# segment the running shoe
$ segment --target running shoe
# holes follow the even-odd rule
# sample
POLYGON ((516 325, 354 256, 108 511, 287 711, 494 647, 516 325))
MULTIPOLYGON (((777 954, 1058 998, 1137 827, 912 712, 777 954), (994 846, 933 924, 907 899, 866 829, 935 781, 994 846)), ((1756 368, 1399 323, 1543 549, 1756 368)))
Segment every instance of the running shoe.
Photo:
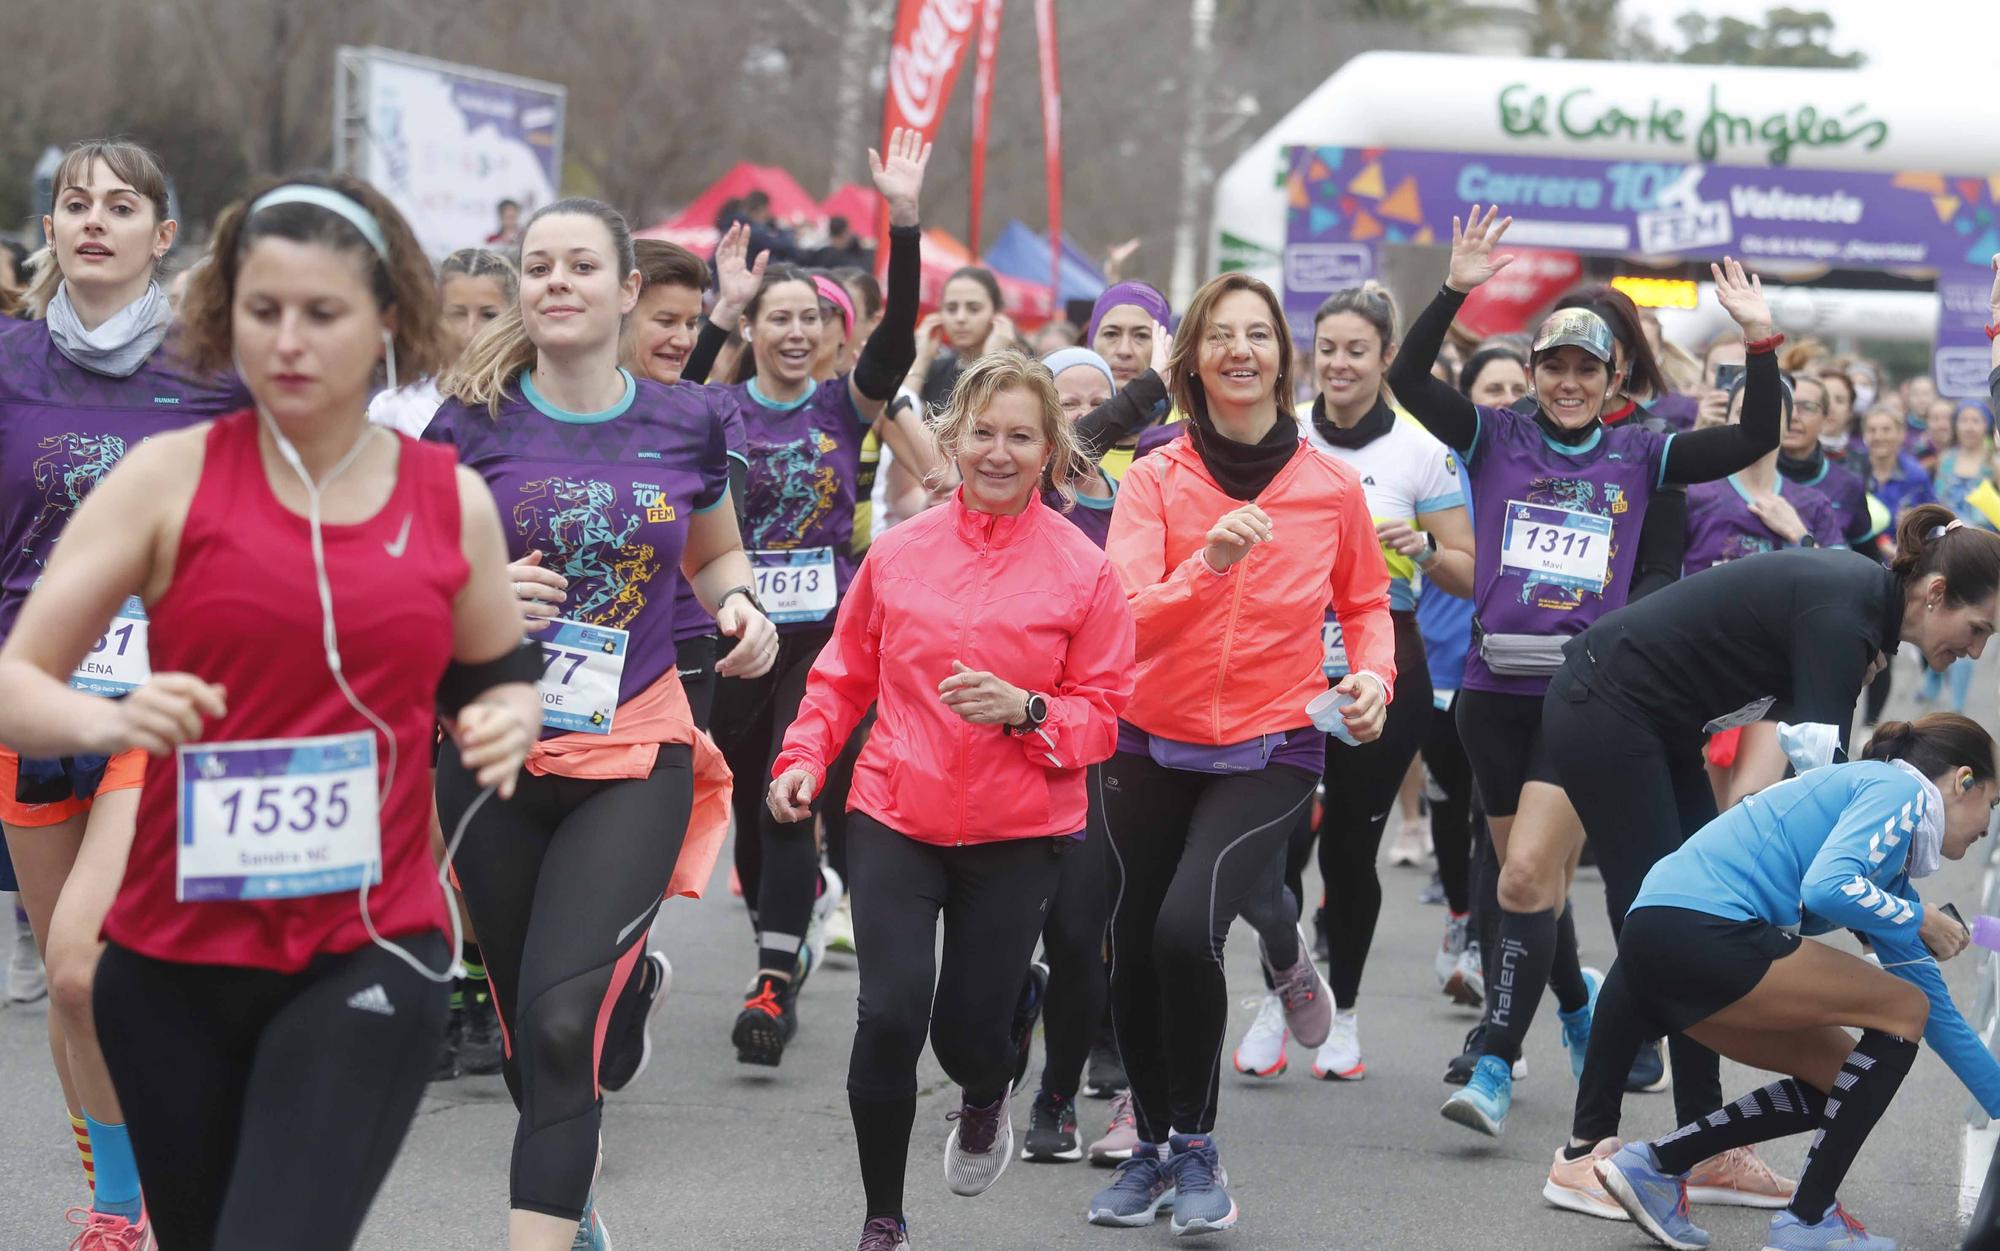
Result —
POLYGON ((585 1210, 573 1238, 571 1251, 611 1251, 612 1245, 605 1224, 595 1208, 594 1185, 586 1200, 585 1210))
POLYGON ((1844 1207, 1836 1203, 1819 1222, 1808 1225, 1788 1210, 1781 1211, 1774 1216, 1766 1238, 1765 1251, 1896 1251, 1897 1243, 1885 1237, 1868 1234, 1864 1226, 1845 1212, 1844 1207))
POLYGON ((459 1062, 459 1050, 464 1028, 465 1011, 462 1000, 449 1008, 443 1031, 438 1041, 439 1051, 433 1070, 428 1080, 434 1082, 456 1080, 462 1073, 459 1062))
POLYGON ((825 925, 826 948, 831 953, 851 957, 856 955, 856 949, 850 896, 843 892, 841 898, 827 918, 825 925))
POLYGON ((1168 1162, 1161 1158, 1160 1149, 1156 1144, 1136 1144, 1118 1166, 1111 1183, 1091 1200, 1087 1214, 1088 1223, 1110 1226, 1137 1227, 1152 1225, 1162 1208, 1172 1209, 1176 1201, 1175 1181, 1168 1162))
POLYGON ((731 1034, 739 1063, 776 1067, 781 1063, 785 1048, 796 1032, 797 1024, 794 1010, 795 990, 784 979, 769 973, 759 973, 752 983, 731 1034))
POLYGON ((1016 1053, 1016 1068, 1012 1088, 1018 1090, 1022 1087, 1031 1058, 1034 1031, 1043 1010, 1050 973, 1047 964, 1035 960, 1030 965, 1017 1001, 1010 1034, 1016 1053))
POLYGON ((1316 1047, 1326 1041, 1331 1027, 1334 1007, 1330 989, 1311 958, 1303 930, 1297 931, 1298 958, 1292 967, 1282 970, 1272 968, 1267 960, 1265 967, 1272 979, 1273 988, 1282 1002, 1286 1027, 1303 1046, 1316 1047))
POLYGON ((1476 1009, 1483 1008, 1485 984, 1481 948, 1477 942, 1469 940, 1466 949, 1460 953, 1453 970, 1444 983, 1442 992, 1459 1005, 1476 1009))
POLYGON ((1440 1111, 1445 1118, 1492 1137, 1501 1136, 1510 1106, 1513 1080, 1508 1064, 1498 1056, 1482 1055, 1477 1061, 1470 1079, 1464 1087, 1450 1096, 1440 1111))
POLYGON ((1418 892, 1416 898, 1420 904, 1428 906, 1446 905, 1448 899, 1440 873, 1433 869, 1430 880, 1418 892))
MULTIPOLYGON (((1447 1084, 1462 1086, 1468 1083, 1483 1052, 1484 1027, 1483 1022, 1467 1032, 1461 1054, 1449 1061, 1444 1079, 1447 1084)), ((1523 1056, 1517 1058, 1512 1068, 1512 1078, 1517 1083, 1526 1079, 1528 1072, 1527 1062, 1523 1056)))
POLYGON ((814 901, 802 947, 802 952, 810 952, 810 967, 815 969, 823 964, 829 941, 827 922, 840 901, 845 897, 844 884, 840 874, 829 866, 823 864, 820 868, 819 892, 814 901))
POLYGON ((1642 1046, 1636 1056, 1626 1083, 1626 1091, 1636 1093, 1655 1093, 1668 1089, 1671 1079, 1663 1040, 1656 1039, 1642 1046))
POLYGON ((1083 1151, 1079 1138, 1075 1103, 1073 1099, 1042 1090, 1037 1093, 1031 1107, 1031 1121, 1021 1156, 1025 1162, 1073 1162, 1082 1159, 1083 1151))
POLYGON ((1110 1099, 1127 1089, 1129 1082, 1114 1040, 1107 1029, 1099 1034, 1092 1047, 1087 1065, 1084 1094, 1093 1099, 1110 1099))
POLYGON ((143 1211, 136 1222, 108 1213, 94 1212, 84 1208, 70 1208, 66 1214, 67 1223, 82 1227, 70 1244, 69 1251, 152 1251, 156 1246, 149 1223, 143 1211))
POLYGON ((1259 1000, 1257 1014, 1233 1054, 1233 1064, 1236 1071, 1248 1077, 1269 1080, 1281 1076, 1288 1067, 1286 1049, 1287 1031, 1282 1001, 1276 991, 1269 991, 1259 1000))
POLYGON ((893 1216, 880 1216, 868 1220, 863 1228, 857 1251, 909 1251, 911 1245, 905 1224, 893 1216))
POLYGON ((1228 1176, 1219 1159, 1219 1153, 1212 1134, 1176 1135, 1171 1136, 1168 1170, 1174 1189, 1174 1203, 1170 1229, 1175 1236, 1186 1236, 1230 1229, 1238 1219, 1238 1209, 1228 1190, 1228 1176))
POLYGON ((1414 820, 1405 819, 1401 822, 1391 843, 1388 856, 1391 867, 1418 867, 1423 863, 1428 823, 1422 817, 1414 820))
POLYGON ((1463 955, 1468 950, 1470 914, 1448 913, 1440 947, 1434 954, 1434 973, 1440 988, 1447 988, 1454 973, 1459 969, 1463 955))
POLYGON ((1753 1147, 1745 1146, 1726 1151, 1697 1165, 1690 1171, 1687 1183, 1690 1200, 1699 1204, 1773 1209, 1787 1206, 1794 1198, 1797 1182, 1778 1173, 1757 1155, 1753 1147))
POLYGON ((1670 1176, 1659 1171, 1657 1158, 1648 1144, 1638 1143, 1621 1147, 1619 1151, 1596 1164, 1596 1173, 1611 1196, 1624 1208, 1636 1225, 1665 1246, 1682 1251, 1700 1251, 1710 1245, 1708 1233, 1692 1223, 1685 1176, 1670 1176))
POLYGON ((1139 1141, 1129 1088, 1120 1092, 1113 1098, 1111 1119, 1105 1135, 1089 1145, 1087 1152, 1091 1165, 1099 1167, 1113 1166, 1132 1158, 1139 1141))
POLYGON ((504 1063, 503 1037, 488 982, 466 982, 462 1031, 458 1040, 458 1063, 463 1074, 483 1076, 501 1073, 504 1063))
POLYGON ((1618 1201, 1608 1193, 1595 1171, 1596 1163, 1613 1155, 1623 1145, 1615 1138, 1602 1141, 1589 1153, 1573 1160, 1568 1158, 1560 1146, 1555 1153, 1548 1178, 1542 1192, 1545 1199, 1555 1206, 1592 1216, 1615 1221, 1630 1221, 1630 1217, 1618 1201))
POLYGON ((1335 1011, 1327 1038, 1316 1054, 1312 1067, 1313 1077, 1323 1080, 1358 1081, 1366 1077, 1366 1067, 1362 1060, 1358 1035, 1358 1013, 1354 1011, 1335 1011))
POLYGON ((48 991, 45 968, 25 913, 16 904, 12 909, 16 928, 15 937, 7 972, 6 987, 8 1000, 17 1003, 26 1004, 38 1002, 46 998, 48 991))
POLYGON ((976 1107, 962 1101, 960 1109, 947 1118, 957 1122, 946 1141, 943 1166, 948 1188, 955 1194, 967 1197, 977 1196, 989 1188, 1005 1170, 1013 1154, 1014 1140, 1009 1103, 1012 1086, 996 1101, 984 1107, 976 1107))
MULTIPOLYGON (((614 1003, 599 1064, 599 1084, 607 1091, 622 1091, 647 1070, 652 1053, 651 1024, 664 1006, 672 985, 672 967, 664 953, 648 952, 639 965, 634 987, 614 1003)), ((470 1034, 470 1006, 468 1012, 468 1038, 470 1034)))
POLYGON ((1330 944, 1326 906, 1323 900, 1314 913, 1314 933, 1312 950, 1315 959, 1324 962, 1330 960, 1330 944))
POLYGON ((1581 971, 1587 994, 1586 1004, 1573 1012, 1558 1012, 1563 1042, 1569 1052, 1574 1078, 1580 1082, 1586 1059, 1590 1037, 1592 1020, 1603 978, 1597 970, 1585 966, 1581 971))

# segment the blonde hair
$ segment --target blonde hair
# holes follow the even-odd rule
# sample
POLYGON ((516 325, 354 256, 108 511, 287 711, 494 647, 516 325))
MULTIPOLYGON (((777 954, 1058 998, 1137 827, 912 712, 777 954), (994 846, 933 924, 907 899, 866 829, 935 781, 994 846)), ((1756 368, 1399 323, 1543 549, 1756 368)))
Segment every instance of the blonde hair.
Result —
POLYGON ((1094 472, 1094 465, 1084 453, 1070 421, 1063 415, 1054 377, 1046 365, 1012 348, 1004 348, 976 359, 961 372, 946 405, 931 431, 946 464, 927 478, 926 486, 941 490, 948 468, 954 466, 974 420, 985 414, 998 394, 1013 389, 1025 390, 1036 400, 1042 415, 1043 437, 1051 450, 1044 475, 1046 486, 1058 494, 1063 512, 1074 506, 1078 487, 1094 472))

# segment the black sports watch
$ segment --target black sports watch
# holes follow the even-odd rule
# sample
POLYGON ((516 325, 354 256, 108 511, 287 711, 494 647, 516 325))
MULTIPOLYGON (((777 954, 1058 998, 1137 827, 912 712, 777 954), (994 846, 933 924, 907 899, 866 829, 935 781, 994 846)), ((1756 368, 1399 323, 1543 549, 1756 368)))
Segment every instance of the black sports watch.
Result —
POLYGON ((717 602, 718 612, 733 597, 740 594, 745 597, 751 606, 761 615, 769 616, 756 594, 754 586, 748 583, 728 588, 717 602))
POLYGON ((1026 701, 1026 708, 1023 720, 1007 727, 1010 733, 1022 736, 1035 732, 1046 722, 1048 715, 1048 707, 1046 699, 1039 693, 1029 692, 1026 701))
POLYGON ((1799 547, 1808 549, 1815 548, 1819 546, 1818 542, 1815 536, 1808 532, 1802 536, 1798 542, 1799 547))

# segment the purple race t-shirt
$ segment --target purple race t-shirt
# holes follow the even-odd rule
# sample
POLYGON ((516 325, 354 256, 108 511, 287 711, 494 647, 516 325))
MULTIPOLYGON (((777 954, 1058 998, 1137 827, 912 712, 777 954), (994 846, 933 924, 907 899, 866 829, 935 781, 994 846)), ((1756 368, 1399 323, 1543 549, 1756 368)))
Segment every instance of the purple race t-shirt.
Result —
POLYGON ((1838 521, 1842 536, 1836 546, 1862 542, 1874 534, 1876 529, 1867 501, 1867 489, 1861 478, 1851 471, 1835 464, 1822 455, 1817 471, 1803 478, 1793 480, 1796 484, 1817 491, 1830 505, 1838 521))
POLYGON ((498 414, 448 398, 424 433, 424 439, 456 445, 459 461, 479 474, 495 497, 512 560, 540 549, 546 566, 568 579, 567 599, 560 609, 562 619, 629 633, 617 695, 621 707, 676 666, 675 584, 691 515, 721 505, 728 489, 725 395, 719 388, 663 385, 625 375, 625 397, 611 408, 591 415, 565 412, 539 396, 526 371, 505 393, 498 414))
MULTIPOLYGON (((675 607, 675 643, 715 633, 714 620, 701 605, 691 586, 676 566, 675 570, 676 584, 675 607)), ((734 399, 724 387, 679 383, 711 394, 724 423, 725 441, 728 455, 739 463, 747 464, 743 425, 734 399)))
POLYGON ((1112 498, 1096 499, 1078 495, 1073 506, 1066 512, 1062 510, 1060 497, 1053 491, 1043 492, 1043 503, 1071 522, 1101 549, 1105 548, 1117 490, 1116 480, 1104 473, 1103 478, 1111 484, 1112 498))
POLYGON ((839 598, 849 586, 857 562, 851 550, 861 446, 869 428, 852 401, 846 377, 815 384, 801 399, 780 405, 762 396, 753 380, 726 389, 742 420, 748 469, 745 509, 745 547, 757 572, 759 598, 782 634, 830 627, 839 598))
MULTIPOLYGON (((1734 474, 1723 480, 1690 485, 1687 489, 1688 520, 1683 576, 1689 576, 1719 564, 1788 546, 1750 510, 1748 495, 1734 474)), ((1845 545, 1840 522, 1826 498, 1811 488, 1800 486, 1778 475, 1778 494, 1795 509, 1819 547, 1836 548, 1845 545)))
POLYGON ((250 397, 234 376, 199 383, 174 370, 165 352, 158 352, 128 378, 102 375, 74 364, 54 346, 46 321, 0 321, 0 641, 8 635, 32 586, 40 578, 57 538, 82 500, 125 454, 146 439, 247 407, 250 397))
MULTIPOLYGON (((1574 635, 1626 601, 1646 509, 1661 476, 1672 437, 1626 423, 1599 430, 1580 446, 1568 447, 1549 441, 1533 417, 1509 410, 1481 406, 1472 448, 1460 449, 1474 498, 1476 622, 1488 634, 1574 635)), ((1547 689, 1547 677, 1495 675, 1474 647, 1466 666, 1464 689, 1539 696, 1547 689)))

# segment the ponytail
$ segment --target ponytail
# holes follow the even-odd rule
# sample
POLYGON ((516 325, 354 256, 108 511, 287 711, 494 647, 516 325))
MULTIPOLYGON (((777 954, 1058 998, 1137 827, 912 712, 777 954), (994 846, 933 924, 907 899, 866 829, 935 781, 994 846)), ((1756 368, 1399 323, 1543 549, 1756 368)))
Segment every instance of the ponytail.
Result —
POLYGON ((1996 777, 1995 742, 1985 729, 1972 719, 1958 713, 1936 712, 1914 722, 1884 721, 1879 725, 1862 753, 1862 759, 1881 761, 1903 760, 1928 778, 1940 777, 1962 767, 1970 770, 1974 784, 1992 781, 1996 777))
POLYGON ((2000 535, 1964 525, 1948 507, 1933 503, 1911 507, 1897 527, 1895 554, 1889 562, 1890 569, 1906 582, 1935 573, 1943 577, 1946 603, 1955 606, 1982 601, 2000 589, 2000 535))
POLYGON ((530 339, 517 301, 475 335, 453 368, 438 381, 441 395, 459 400, 469 407, 485 406, 496 419, 506 390, 524 370, 536 365, 538 350, 530 339))

